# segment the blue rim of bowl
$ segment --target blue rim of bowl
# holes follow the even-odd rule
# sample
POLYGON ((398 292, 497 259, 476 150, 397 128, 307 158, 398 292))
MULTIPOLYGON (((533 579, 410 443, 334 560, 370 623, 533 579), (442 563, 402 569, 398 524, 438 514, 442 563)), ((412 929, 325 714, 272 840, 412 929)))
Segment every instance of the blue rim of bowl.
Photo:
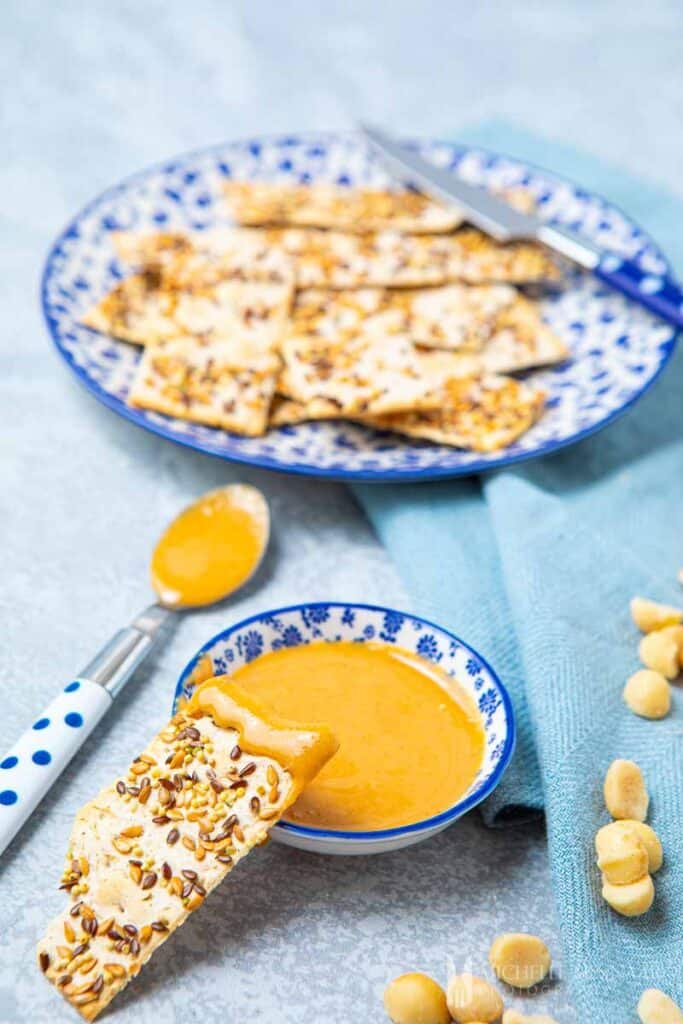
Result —
MULTIPOLYGON (((328 141, 354 137, 355 133, 329 132, 307 132, 284 135, 264 135, 226 141, 186 151, 137 171, 104 190, 80 209, 59 234, 48 253, 41 276, 40 299, 44 319, 54 346, 82 386, 107 407, 129 421, 182 447, 219 457, 227 461, 294 475, 312 476, 334 481, 383 482, 411 482, 453 478, 490 471, 552 454, 589 437, 606 427, 628 411, 654 384, 668 363, 675 349, 678 333, 674 328, 670 336, 658 346, 662 358, 656 371, 629 400, 596 423, 565 438, 541 445, 534 450, 510 456, 504 453, 496 460, 473 462, 461 467, 436 467, 419 470, 356 470, 328 469, 309 463, 284 463, 276 458, 230 452, 208 441, 197 441, 183 437, 162 424, 150 421, 141 413, 109 394, 78 365, 59 340, 55 318, 48 313, 47 287, 58 251, 79 222, 102 202, 125 191, 127 187, 155 172, 161 171, 169 164, 181 164, 202 155, 220 151, 227 146, 248 146, 266 141, 275 145, 298 144, 308 138, 328 141)), ((667 274, 672 275, 671 265, 653 238, 615 203, 567 178, 537 164, 500 152, 447 140, 407 138, 402 141, 407 145, 445 145, 462 152, 477 151, 495 159, 506 159, 523 167, 533 169, 557 182, 563 182, 616 210, 630 223, 634 224, 665 266, 667 274)))
MULTIPOLYGON (((409 825, 388 829, 369 831, 342 831, 311 828, 280 820, 276 827, 290 834, 309 839, 329 839, 360 841, 383 840, 411 835, 449 824, 477 805, 493 792, 510 762, 516 743, 516 727, 514 711, 509 693, 497 674, 485 658, 453 632, 427 619, 405 612, 399 613, 445 635, 459 644, 474 656, 488 674, 501 696, 505 715, 506 727, 505 743, 498 764, 485 783, 466 797, 439 814, 409 825)), ((287 613, 320 608, 348 608, 383 613, 396 611, 383 606, 352 602, 311 602, 297 604, 257 613, 214 635, 199 649, 186 665, 177 682, 173 700, 174 711, 186 683, 200 658, 215 644, 226 640, 236 632, 266 617, 274 617, 287 613)))

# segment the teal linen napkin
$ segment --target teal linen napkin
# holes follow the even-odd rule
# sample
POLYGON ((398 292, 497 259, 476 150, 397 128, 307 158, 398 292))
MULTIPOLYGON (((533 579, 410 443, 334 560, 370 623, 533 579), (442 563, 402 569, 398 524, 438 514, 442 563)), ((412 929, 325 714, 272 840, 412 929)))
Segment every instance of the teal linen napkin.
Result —
MULTIPOLYGON (((604 431, 554 456, 480 478, 426 485, 354 486, 356 495, 404 577, 415 610, 456 631, 490 660, 513 695, 519 728, 517 753, 501 784, 483 809, 486 822, 499 826, 545 810, 551 863, 568 975, 580 1020, 595 1024, 620 1024, 635 1020, 635 1006, 644 987, 660 987, 683 1004, 683 687, 676 688, 673 713, 660 723, 641 720, 626 709, 620 694, 627 676, 637 668, 637 634, 628 614, 628 599, 637 593, 678 604, 683 598, 675 573, 683 566, 683 353, 677 352, 660 380, 634 408, 604 431), (608 764, 618 756, 640 763, 652 793, 650 819, 665 844, 665 866, 655 878, 657 895, 653 911, 640 919, 619 918, 603 903, 593 850, 594 831, 608 821, 601 786, 608 764)), ((461 133, 461 141, 502 151, 557 171, 618 203, 651 232, 678 269, 683 271, 683 204, 653 186, 609 168, 561 144, 539 139, 502 122, 461 133)))

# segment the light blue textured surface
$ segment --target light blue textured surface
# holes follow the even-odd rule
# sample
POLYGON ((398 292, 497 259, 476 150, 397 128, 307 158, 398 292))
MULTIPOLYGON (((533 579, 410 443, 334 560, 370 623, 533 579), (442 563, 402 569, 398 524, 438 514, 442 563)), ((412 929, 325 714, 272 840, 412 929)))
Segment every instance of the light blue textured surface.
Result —
MULTIPOLYGON (((488 806, 488 820, 497 821, 517 804, 546 808, 552 872, 572 993, 581 1020, 604 1024, 630 1020, 642 989, 657 986, 683 1002, 683 695, 674 693, 672 714, 660 723, 639 719, 626 709, 620 695, 625 680, 637 666, 637 633, 628 613, 628 600, 636 592, 676 603, 681 597, 674 578, 683 558, 680 522, 683 455, 683 357, 678 351, 667 372, 640 403, 611 428, 565 452, 517 470, 502 471, 473 482, 434 485, 407 494, 405 488, 354 489, 400 568, 421 612, 466 635, 488 657, 516 697, 522 739, 514 764, 488 806), (602 796, 602 782, 609 763, 618 756, 639 762, 651 790, 651 821, 665 844, 665 868, 655 879, 657 894, 652 912, 640 919, 619 918, 602 902, 593 851, 593 833, 608 820, 602 796)), ((683 268, 682 205, 667 195, 566 148, 539 140, 497 122, 467 134, 467 140, 552 166, 628 209, 654 236, 679 269, 683 268)))

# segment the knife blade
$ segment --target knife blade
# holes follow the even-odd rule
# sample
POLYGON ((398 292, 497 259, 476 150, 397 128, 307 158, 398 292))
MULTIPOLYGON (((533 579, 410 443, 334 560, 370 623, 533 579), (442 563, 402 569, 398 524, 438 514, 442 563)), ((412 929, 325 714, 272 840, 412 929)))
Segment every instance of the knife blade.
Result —
POLYGON ((426 160, 377 129, 362 125, 360 129, 387 166, 401 174, 409 174, 413 182, 420 186, 422 190, 445 203, 462 209, 472 223, 486 233, 503 242, 518 238, 535 238, 539 221, 536 217, 523 214, 482 188, 470 184, 455 176, 453 172, 426 160))
POLYGON ((683 329, 683 291, 675 279, 665 274, 651 274, 636 261, 601 249, 589 241, 557 225, 545 222, 536 216, 519 211, 486 190, 466 182, 452 171, 423 158, 419 154, 375 127, 360 123, 359 131, 389 171, 419 187, 425 193, 447 205, 454 205, 465 213, 468 221, 498 241, 535 240, 593 273, 602 281, 680 329, 683 329))

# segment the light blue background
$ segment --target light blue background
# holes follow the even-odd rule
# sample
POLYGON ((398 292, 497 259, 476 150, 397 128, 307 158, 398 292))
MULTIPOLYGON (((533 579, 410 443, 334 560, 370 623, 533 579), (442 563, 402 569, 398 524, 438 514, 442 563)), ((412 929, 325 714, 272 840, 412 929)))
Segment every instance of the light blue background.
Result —
MULTIPOLYGON (((37 307, 38 278, 48 243, 74 211, 112 181, 162 157, 221 139, 262 132, 349 128, 356 113, 398 131, 448 136, 484 118, 501 117, 576 146, 683 194, 681 27, 679 3, 382 3, 36 2, 5 0, 0 9, 1 136, 0 205, 0 520, 3 524, 0 681, 4 695, 0 744, 6 746, 115 629, 147 602, 147 554, 160 527, 188 497, 230 479, 250 479, 265 488, 277 523, 271 558, 255 582, 229 605, 182 621, 170 645, 138 678, 2 861, 0 887, 4 915, 0 954, 0 1022, 74 1019, 33 968, 33 943, 62 900, 55 890, 72 815, 164 717, 178 671, 196 647, 218 629, 261 608, 307 599, 357 599, 406 605, 399 579, 346 491, 340 486, 239 470, 161 442, 112 416, 78 388, 50 349, 37 307)), ((494 931, 535 929, 558 948, 542 833, 538 829, 491 834, 472 816, 443 836, 411 852, 367 861, 316 859, 272 845, 248 863, 165 948, 114 1010, 116 1021, 203 1021, 216 1014, 240 1021, 382 1021, 381 992, 386 979, 403 969, 426 969, 444 981, 449 963, 480 972, 494 931)), ((533 1012, 553 1011, 564 1024, 574 1020, 561 979, 533 1012)))

